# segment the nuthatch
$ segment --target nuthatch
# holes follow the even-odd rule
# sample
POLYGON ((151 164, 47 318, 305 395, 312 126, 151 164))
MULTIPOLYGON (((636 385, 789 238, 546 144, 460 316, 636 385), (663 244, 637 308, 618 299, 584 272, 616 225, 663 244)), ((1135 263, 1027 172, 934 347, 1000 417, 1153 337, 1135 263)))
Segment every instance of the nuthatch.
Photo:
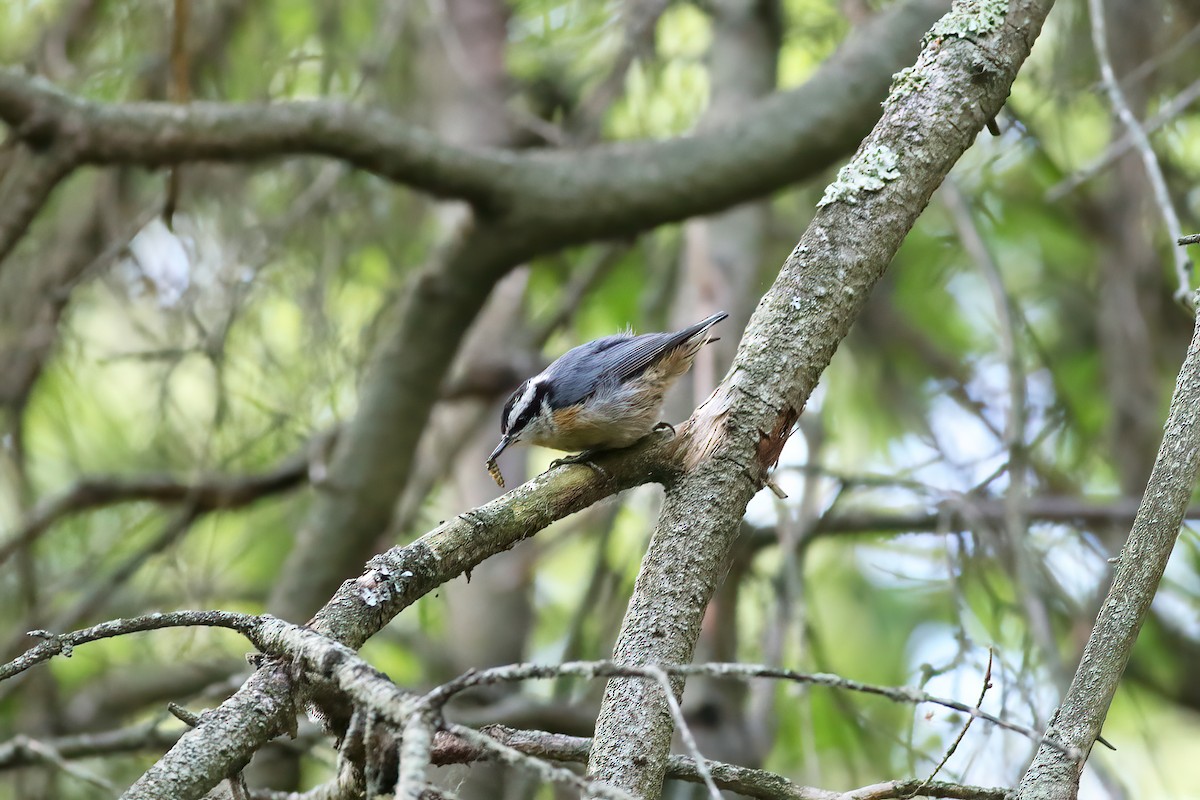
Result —
POLYGON ((489 472, 502 488, 504 483, 494 460, 512 443, 528 443, 565 451, 588 451, 559 463, 584 463, 591 452, 626 447, 647 435, 655 428, 665 392, 690 367, 698 351, 708 340, 711 327, 729 315, 722 311, 676 332, 642 334, 625 333, 604 337, 573 348, 550 364, 544 371, 521 384, 505 403, 501 420, 502 438, 486 462, 489 472))

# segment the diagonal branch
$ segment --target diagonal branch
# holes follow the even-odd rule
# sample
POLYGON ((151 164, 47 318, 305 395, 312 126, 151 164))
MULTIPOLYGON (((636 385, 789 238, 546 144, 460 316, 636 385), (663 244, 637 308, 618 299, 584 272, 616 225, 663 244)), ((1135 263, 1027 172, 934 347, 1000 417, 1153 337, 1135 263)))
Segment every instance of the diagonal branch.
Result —
MULTIPOLYGON (((601 480, 586 467, 574 466, 551 470, 486 505, 452 519, 408 545, 394 548, 373 558, 359 579, 345 581, 308 627, 355 649, 419 598, 499 552, 507 550, 557 520, 620 491, 648 482, 662 481, 676 469, 675 443, 652 439, 626 451, 597 459, 609 477, 601 480)), ((236 694, 205 716, 203 727, 188 732, 124 794, 130 800, 154 800, 164 797, 187 799, 200 797, 258 749, 285 728, 294 711, 290 670, 281 664, 269 662, 260 667, 236 694)))
MULTIPOLYGON (((1140 629, 1146 617, 1172 551, 1200 469, 1200 319, 1179 374, 1162 441, 1139 511, 1119 558, 1113 581, 1082 655, 1078 669, 1062 703, 1052 719, 1048 732, 1087 755, 1098 737, 1140 629)), ((1077 796, 1084 759, 1073 760, 1041 747, 1021 782, 1016 796, 1022 800, 1066 800, 1077 796)))
MULTIPOLYGON (((1152 194, 1171 239, 1176 241, 1183 235, 1180 220, 1171 198, 1161 166, 1150 142, 1149 137, 1126 100, 1115 74, 1109 52, 1103 3, 1099 0, 1088 0, 1092 41, 1099 64, 1103 84, 1115 111, 1125 127, 1143 163, 1147 179, 1152 189, 1152 194)), ((1176 248, 1170 248, 1178 284, 1175 294, 1175 299, 1182 302, 1190 299, 1191 269, 1186 253, 1176 248)))
POLYGON ((0 263, 8 256, 45 205, 54 189, 78 164, 68 148, 56 147, 40 152, 30 152, 28 148, 22 147, 15 154, 14 163, 9 168, 0 184, 0 197, 5 199, 0 211, 0 263))
MULTIPOLYGON (((815 218, 754 313, 726 379, 685 425, 687 473, 669 485, 657 527, 641 569, 613 656, 621 664, 689 663, 705 611, 724 569, 748 501, 765 482, 819 377, 934 190, 1001 106, 1050 9, 1053 0, 1012 0, 1005 2, 955 3, 955 10, 936 24, 916 65, 899 76, 879 123, 825 194, 815 218)), ((599 778, 649 800, 659 798, 673 729, 663 701, 641 682, 619 679, 608 682, 588 769, 599 778)), ((683 680, 675 679, 675 691, 682 693, 683 680)))

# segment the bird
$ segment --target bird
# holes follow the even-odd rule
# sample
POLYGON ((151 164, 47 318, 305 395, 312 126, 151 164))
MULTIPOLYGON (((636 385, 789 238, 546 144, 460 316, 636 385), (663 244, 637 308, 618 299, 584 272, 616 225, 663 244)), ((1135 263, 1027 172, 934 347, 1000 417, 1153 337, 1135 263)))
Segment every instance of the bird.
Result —
POLYGON ((563 451, 583 451, 576 456, 557 460, 552 466, 565 463, 588 463, 593 453, 630 446, 655 430, 665 393, 675 381, 689 369, 701 347, 710 341, 711 328, 729 315, 723 311, 677 331, 634 335, 631 331, 603 337, 572 348, 539 373, 523 382, 508 398, 501 415, 501 440, 484 464, 502 489, 505 481, 496 465, 496 458, 513 443, 533 444, 563 451))

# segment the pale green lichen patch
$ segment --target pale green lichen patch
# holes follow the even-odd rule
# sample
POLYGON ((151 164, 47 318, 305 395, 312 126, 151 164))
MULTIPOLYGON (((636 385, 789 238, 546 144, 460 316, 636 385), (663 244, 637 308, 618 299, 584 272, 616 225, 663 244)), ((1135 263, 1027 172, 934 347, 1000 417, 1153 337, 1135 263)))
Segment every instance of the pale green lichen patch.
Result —
POLYGON ((817 205, 821 207, 841 200, 851 205, 856 204, 860 193, 880 191, 886 183, 899 177, 900 173, 897 167, 900 158, 889 146, 877 145, 864 150, 849 163, 839 170, 836 180, 827 186, 823 197, 817 205))
POLYGON ((933 41, 949 37, 966 38, 989 33, 997 29, 1003 21, 1007 12, 1008 0, 955 0, 952 9, 937 22, 925 36, 924 41, 926 45, 933 41))
POLYGON ((885 107, 903 98, 915 93, 927 86, 929 79, 928 74, 916 66, 910 66, 894 74, 891 87, 888 95, 884 102, 885 107))

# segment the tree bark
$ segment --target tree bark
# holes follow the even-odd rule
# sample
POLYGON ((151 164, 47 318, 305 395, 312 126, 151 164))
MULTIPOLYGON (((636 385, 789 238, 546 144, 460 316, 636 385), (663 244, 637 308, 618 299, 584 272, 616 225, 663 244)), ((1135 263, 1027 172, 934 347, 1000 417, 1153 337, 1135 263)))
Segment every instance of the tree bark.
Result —
MULTIPOLYGON (((997 114, 1052 5, 1052 0, 1014 0, 1010 3, 961 4, 936 25, 915 68, 898 77, 881 120, 827 191, 817 215, 751 319, 732 368, 719 388, 681 430, 689 469, 667 483, 666 499, 614 652, 614 661, 639 665, 689 663, 703 617, 749 500, 765 481, 819 377, 930 196, 987 121, 997 114)), ((660 690, 647 682, 616 679, 608 683, 588 768, 592 776, 647 800, 660 797, 673 726, 660 690)), ((675 680, 674 692, 682 694, 682 680, 675 680)))

